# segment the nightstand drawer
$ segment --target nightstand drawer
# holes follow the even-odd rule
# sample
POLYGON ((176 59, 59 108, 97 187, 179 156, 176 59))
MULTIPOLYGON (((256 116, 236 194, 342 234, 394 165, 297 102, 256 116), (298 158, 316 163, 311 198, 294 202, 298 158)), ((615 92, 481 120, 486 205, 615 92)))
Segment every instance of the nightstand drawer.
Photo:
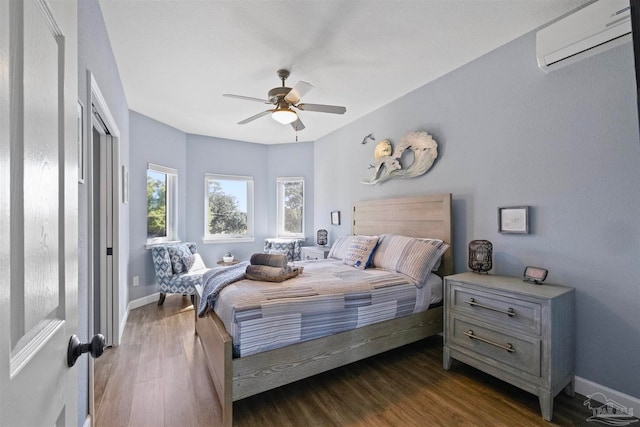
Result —
POLYGON ((464 314, 497 324, 504 328, 514 328, 539 334, 541 333, 541 305, 528 301, 521 300, 511 297, 472 289, 465 285, 451 282, 451 297, 449 301, 450 307, 454 310, 464 314))
POLYGON ((479 355, 486 356, 492 365, 498 362, 535 376, 540 376, 540 340, 532 337, 515 335, 491 328, 487 325, 481 325, 455 317, 452 320, 452 347, 458 346, 473 351, 479 355))
POLYGON ((316 247, 301 247, 301 257, 303 261, 312 260, 319 260, 326 259, 330 249, 325 247, 314 246, 316 247))

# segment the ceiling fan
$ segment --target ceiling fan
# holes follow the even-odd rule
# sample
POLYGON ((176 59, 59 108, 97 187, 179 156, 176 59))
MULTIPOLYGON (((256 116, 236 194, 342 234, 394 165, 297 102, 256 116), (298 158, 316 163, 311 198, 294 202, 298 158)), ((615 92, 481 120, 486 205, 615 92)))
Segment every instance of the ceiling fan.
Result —
POLYGON ((292 107, 299 110, 320 112, 336 114, 345 114, 346 108, 342 106, 338 106, 317 104, 299 103, 301 97, 310 91, 315 86, 303 81, 298 82, 293 88, 285 87, 285 81, 290 75, 289 70, 281 69, 276 72, 282 82, 282 86, 271 89, 268 93, 268 99, 263 99, 231 94, 222 94, 227 97, 258 102, 266 104, 273 104, 275 108, 264 111, 241 121, 237 124, 245 124, 271 113, 273 119, 283 124, 290 124, 297 131, 304 129, 304 125, 292 107))

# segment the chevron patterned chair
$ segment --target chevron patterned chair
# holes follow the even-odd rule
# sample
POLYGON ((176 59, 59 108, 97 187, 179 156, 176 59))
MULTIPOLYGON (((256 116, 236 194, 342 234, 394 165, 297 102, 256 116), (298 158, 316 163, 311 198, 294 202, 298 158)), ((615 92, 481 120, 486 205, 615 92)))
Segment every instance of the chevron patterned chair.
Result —
POLYGON ((190 296, 193 304, 195 297, 195 286, 202 283, 203 274, 208 270, 205 266, 197 251, 196 242, 187 242, 185 243, 179 243, 153 246, 151 250, 153 263, 160 293, 159 306, 163 304, 167 293, 177 293, 190 296))
POLYGON ((292 238, 266 238, 264 244, 264 252, 270 254, 282 254, 286 255, 289 262, 301 260, 301 249, 304 239, 292 238))

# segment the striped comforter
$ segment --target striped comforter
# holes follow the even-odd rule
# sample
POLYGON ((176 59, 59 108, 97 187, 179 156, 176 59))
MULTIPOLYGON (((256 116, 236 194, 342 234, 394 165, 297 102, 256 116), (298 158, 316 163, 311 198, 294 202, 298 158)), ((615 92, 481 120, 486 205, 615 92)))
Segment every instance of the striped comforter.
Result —
POLYGON ((215 305, 214 310, 232 337, 234 357, 245 356, 276 348, 333 334, 402 316, 427 309, 432 301, 432 281, 417 285, 408 276, 375 268, 359 270, 336 260, 296 262, 296 266, 304 266, 304 272, 298 277, 279 283, 244 280, 233 283, 222 290, 215 305))

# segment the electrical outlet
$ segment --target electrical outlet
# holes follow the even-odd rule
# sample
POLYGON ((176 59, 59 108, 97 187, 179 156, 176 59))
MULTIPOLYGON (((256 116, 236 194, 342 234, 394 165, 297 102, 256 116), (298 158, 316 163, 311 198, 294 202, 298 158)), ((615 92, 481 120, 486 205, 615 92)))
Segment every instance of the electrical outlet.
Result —
POLYGON ((139 284, 139 276, 133 276, 133 286, 138 286, 139 284))

